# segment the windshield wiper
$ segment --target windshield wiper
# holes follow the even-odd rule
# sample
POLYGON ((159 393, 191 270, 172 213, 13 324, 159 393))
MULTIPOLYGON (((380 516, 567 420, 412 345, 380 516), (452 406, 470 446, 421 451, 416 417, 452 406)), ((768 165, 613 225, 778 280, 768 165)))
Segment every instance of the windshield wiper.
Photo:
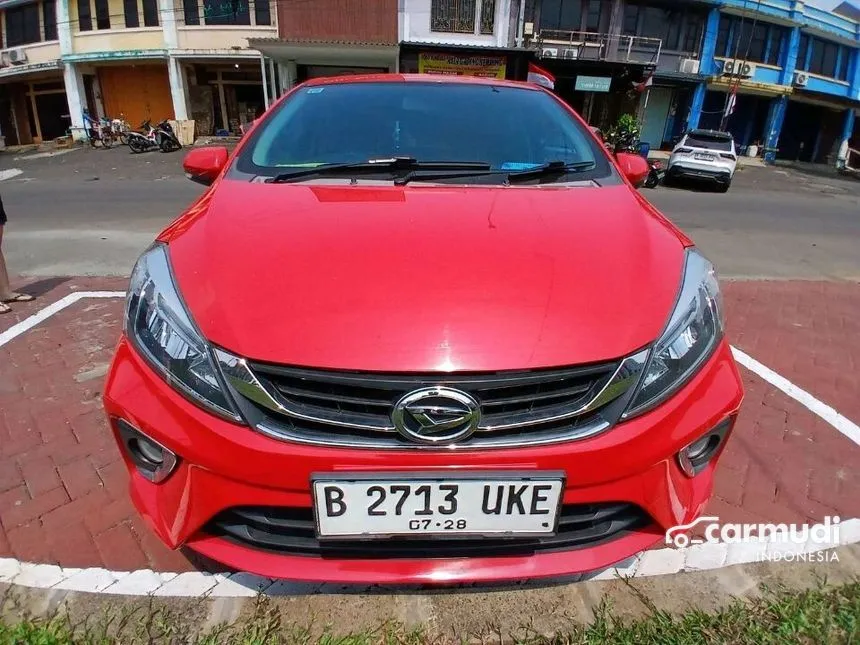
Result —
POLYGON ((569 173, 584 172, 595 168, 597 162, 591 161, 586 161, 571 163, 558 160, 553 160, 530 169, 508 173, 506 180, 509 183, 516 183, 520 181, 526 181, 547 176, 562 175, 569 173))
POLYGON ((356 173, 370 173, 393 170, 405 170, 409 171, 420 170, 489 170, 490 164, 482 162, 440 161, 420 161, 412 157, 369 158, 366 162, 330 164, 321 165, 312 168, 279 174, 268 181, 272 183, 286 183, 316 176, 322 177, 356 173))

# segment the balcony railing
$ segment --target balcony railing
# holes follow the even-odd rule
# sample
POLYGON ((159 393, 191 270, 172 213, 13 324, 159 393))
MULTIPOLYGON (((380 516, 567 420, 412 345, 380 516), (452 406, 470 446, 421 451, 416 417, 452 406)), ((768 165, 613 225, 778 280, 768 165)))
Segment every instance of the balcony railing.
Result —
POLYGON ((544 29, 540 31, 532 44, 538 51, 540 57, 573 60, 598 61, 607 61, 657 65, 661 51, 662 39, 654 38, 603 33, 544 29))

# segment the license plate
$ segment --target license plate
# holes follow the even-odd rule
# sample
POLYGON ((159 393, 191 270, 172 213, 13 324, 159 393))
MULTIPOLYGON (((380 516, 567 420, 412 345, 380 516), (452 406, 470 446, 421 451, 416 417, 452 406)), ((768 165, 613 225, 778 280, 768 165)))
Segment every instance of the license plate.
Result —
POLYGON ((696 153, 698 154, 694 154, 694 159, 702 160, 706 161, 710 161, 714 160, 715 157, 709 154, 708 154, 696 153))
POLYGON ((440 478, 418 477, 354 478, 339 476, 335 479, 314 478, 313 493, 318 536, 322 538, 360 538, 415 535, 494 536, 531 536, 550 535, 555 532, 563 487, 563 479, 560 473, 519 477, 507 475, 497 477, 482 475, 474 477, 440 478))

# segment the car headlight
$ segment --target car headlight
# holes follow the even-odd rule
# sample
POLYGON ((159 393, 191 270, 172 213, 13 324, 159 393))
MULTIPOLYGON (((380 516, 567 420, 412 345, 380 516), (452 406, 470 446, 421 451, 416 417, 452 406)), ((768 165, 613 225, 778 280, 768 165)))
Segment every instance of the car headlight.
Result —
POLYGON ((697 250, 689 249, 686 254, 684 272, 679 297, 663 333, 653 347, 637 391, 624 415, 625 420, 659 404, 693 376, 715 349, 723 335, 724 325, 721 294, 713 265, 697 250))
POLYGON ((166 246, 157 243, 140 257, 132 273, 126 304, 125 332, 137 350, 168 383, 196 404, 231 421, 242 421, 223 386, 214 364, 209 346, 197 329, 180 297, 172 276, 166 246))

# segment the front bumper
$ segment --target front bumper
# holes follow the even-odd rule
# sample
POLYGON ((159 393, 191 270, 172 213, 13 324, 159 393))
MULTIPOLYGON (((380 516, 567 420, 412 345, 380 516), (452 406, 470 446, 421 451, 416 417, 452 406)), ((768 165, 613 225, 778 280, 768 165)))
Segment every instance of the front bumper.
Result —
POLYGON ((207 414, 173 390, 145 364, 125 339, 121 339, 107 380, 103 402, 110 417, 123 419, 179 455, 181 461, 174 474, 158 485, 141 476, 124 453, 131 475, 130 491, 134 504, 158 536, 172 549, 183 545, 237 569, 271 577, 308 581, 367 583, 481 582, 565 575, 605 568, 658 542, 669 527, 692 521, 703 509, 711 493, 716 458, 697 476, 690 478, 682 473, 675 458, 678 451, 737 412, 744 394, 737 369, 725 340, 698 374, 662 406, 602 434, 583 440, 544 446, 461 452, 394 451, 390 452, 310 446, 279 441, 207 414), (311 507, 310 477, 312 473, 407 471, 450 473, 481 470, 558 471, 566 472, 565 505, 622 502, 638 505, 654 522, 611 540, 570 550, 511 556, 434 558, 431 552, 423 559, 339 558, 285 554, 251 547, 208 534, 203 530, 211 519, 227 509, 246 506, 311 507))

